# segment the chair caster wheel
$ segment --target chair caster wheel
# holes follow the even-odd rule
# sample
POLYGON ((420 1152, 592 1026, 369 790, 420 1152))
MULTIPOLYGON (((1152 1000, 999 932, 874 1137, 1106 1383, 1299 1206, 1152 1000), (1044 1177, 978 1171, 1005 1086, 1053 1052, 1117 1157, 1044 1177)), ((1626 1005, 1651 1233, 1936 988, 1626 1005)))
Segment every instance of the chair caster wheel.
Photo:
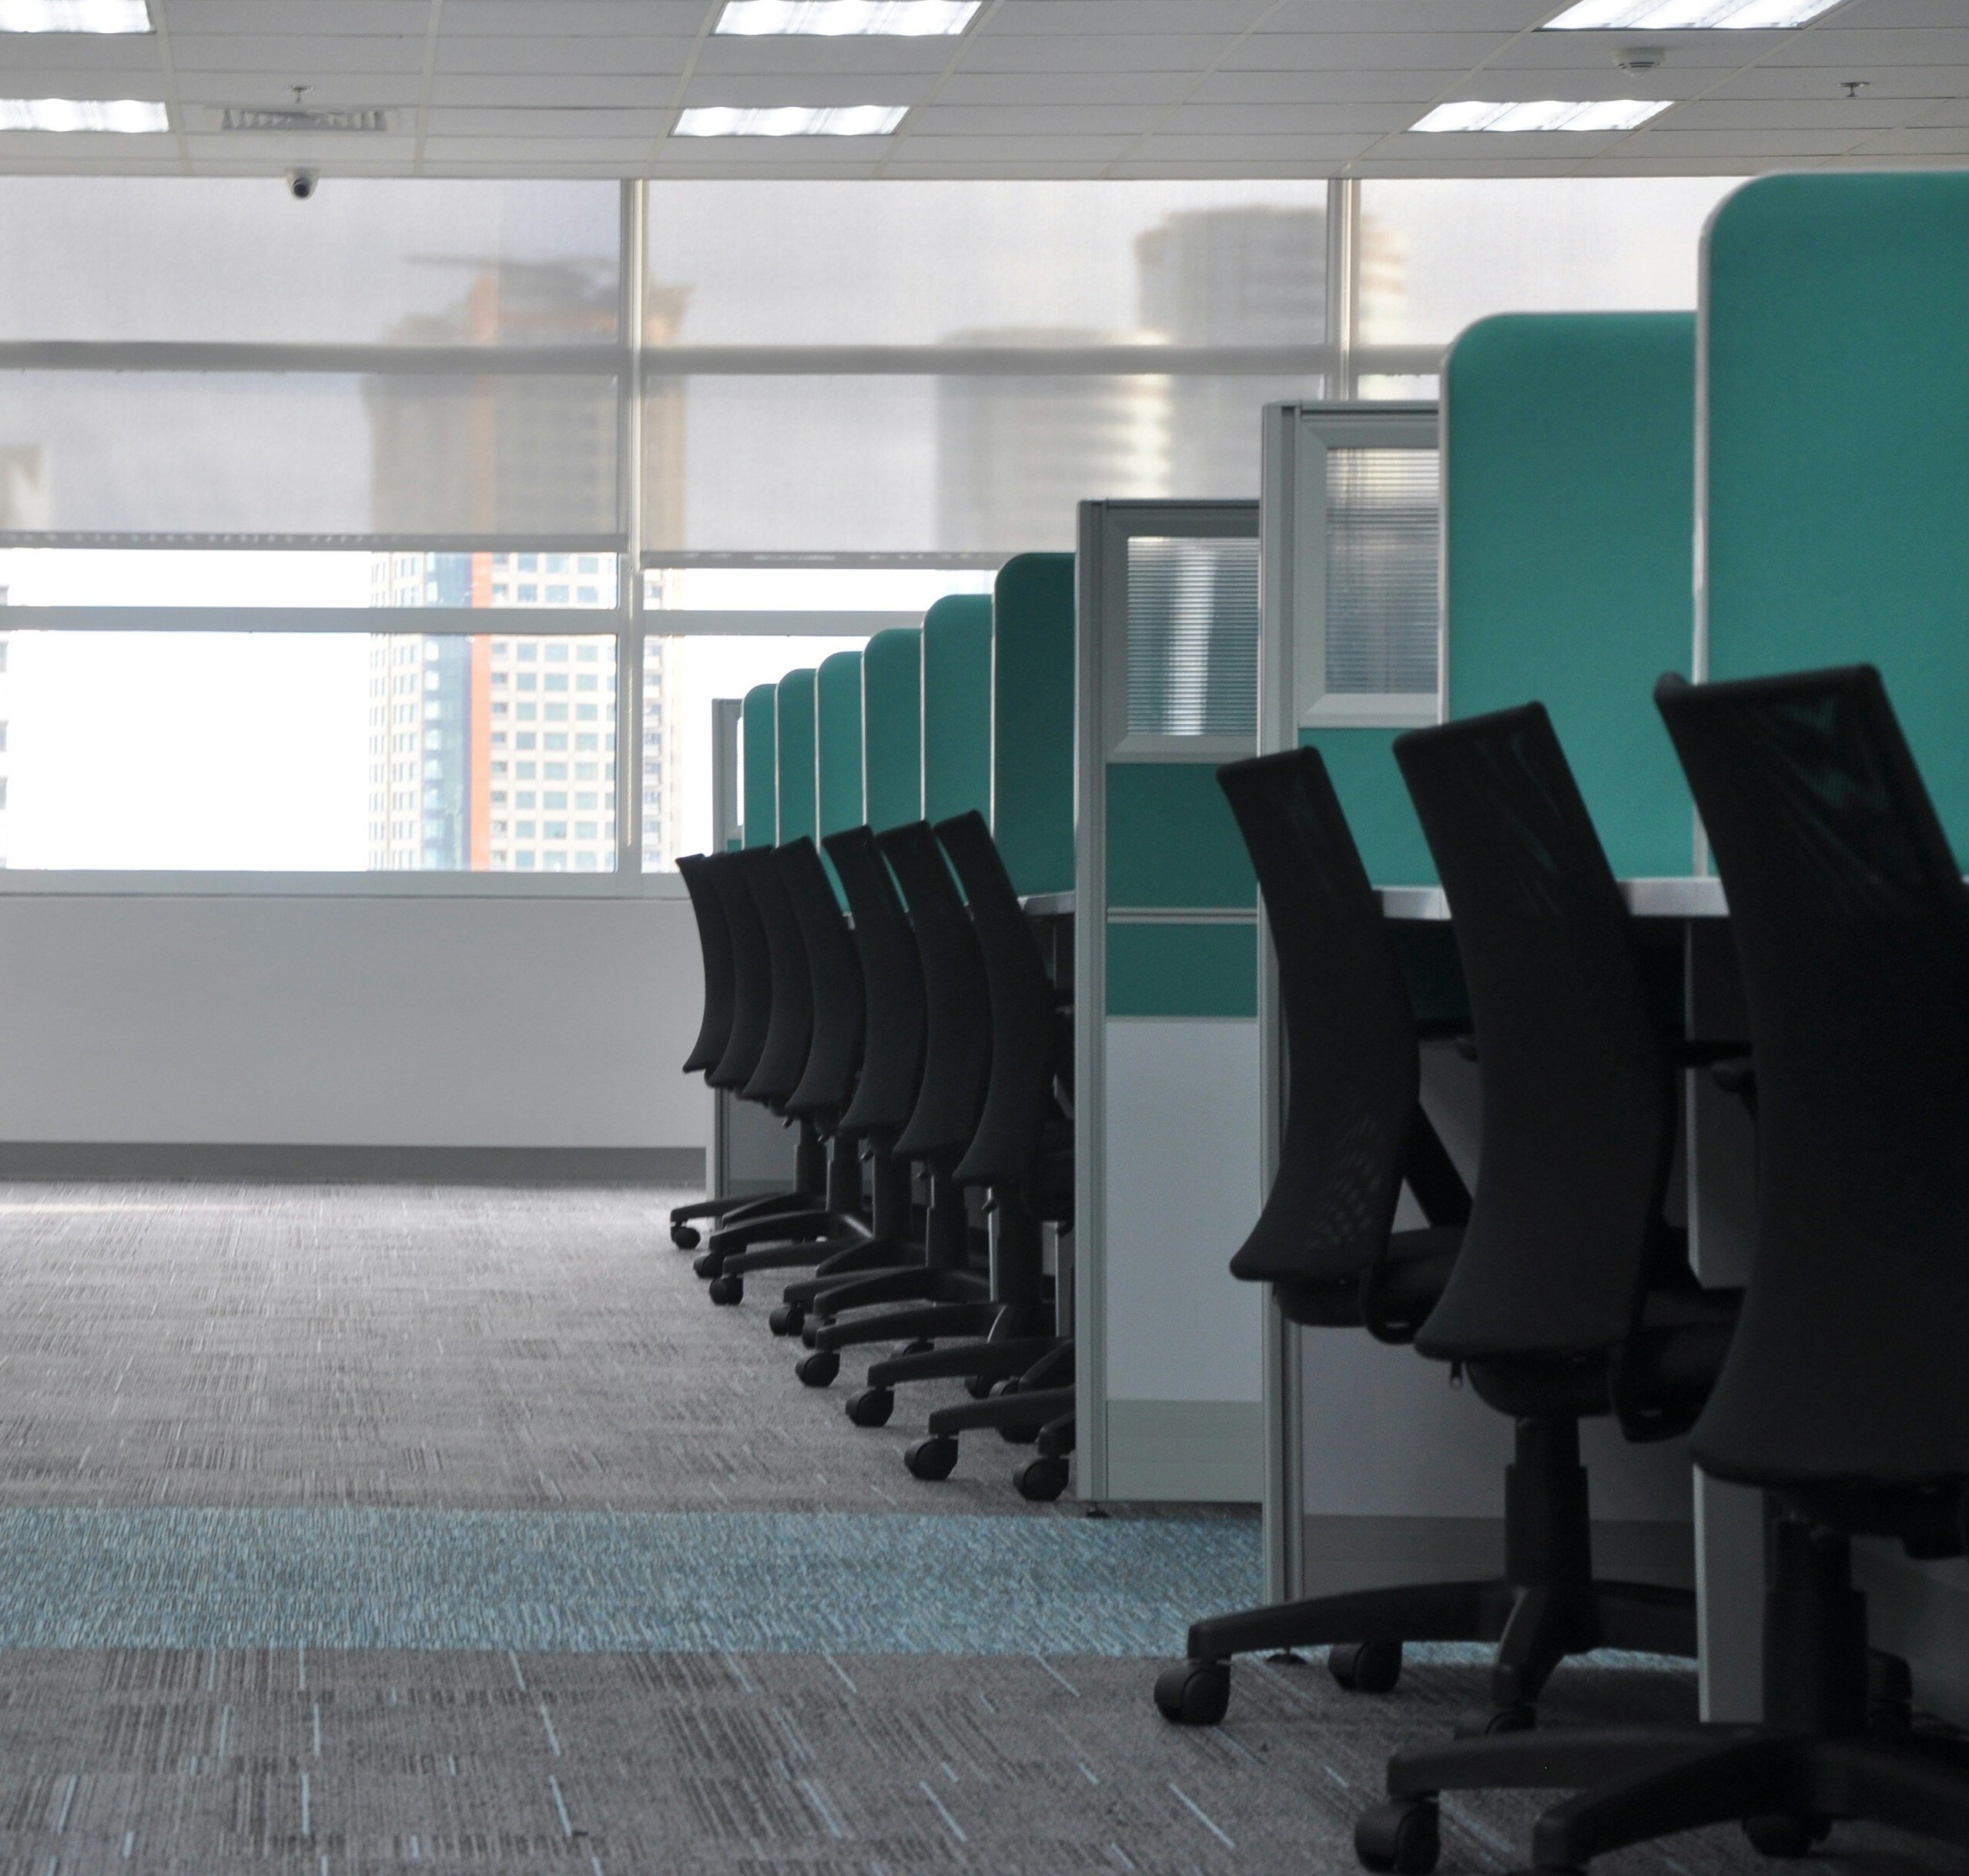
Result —
POLYGON ((898 1353, 904 1357, 933 1352, 936 1345, 931 1339, 917 1337, 902 1346, 898 1353))
POLYGON ((831 1385, 839 1374, 841 1360, 837 1352, 829 1350, 814 1352, 803 1357, 795 1365, 796 1377, 805 1385, 814 1388, 824 1388, 831 1385))
POLYGON ((810 1348, 815 1346, 819 1328, 824 1325, 824 1322, 831 1318, 818 1319, 809 1314, 802 1323, 799 1332, 802 1340, 805 1345, 810 1348))
POLYGON ((1452 1724, 1452 1735, 1458 1739, 1470 1739, 1532 1730, 1536 1727, 1536 1710, 1528 1704, 1515 1704, 1498 1707, 1469 1710, 1458 1714, 1452 1724))
POLYGON ((700 1231, 697 1228, 687 1224, 674 1224, 669 1228, 672 1243, 678 1249, 688 1251, 697 1248, 702 1241, 700 1231))
POLYGON ((994 1390, 994 1383, 986 1375, 974 1375, 966 1377, 963 1383, 966 1392, 972 1399, 980 1400, 990 1397, 994 1390))
POLYGON ((1231 1670, 1227 1662, 1190 1660, 1170 1665, 1157 1675, 1153 1693, 1156 1705, 1166 1718, 1177 1724, 1192 1726, 1215 1725, 1222 1720, 1227 1713, 1231 1690, 1231 1670))
POLYGON ((1065 1459, 1044 1456, 1031 1459, 1016 1469, 1013 1478, 1015 1486, 1021 1497, 1030 1502, 1045 1502, 1056 1500, 1063 1493, 1068 1481, 1068 1466, 1065 1459))
POLYGON ((692 1268, 694 1274, 702 1278, 714 1278, 722 1272, 722 1255, 707 1251, 694 1259, 692 1268))
POLYGON ((889 1389, 868 1387, 849 1397, 845 1406, 848 1419, 858 1427, 877 1428, 886 1425, 891 1418, 896 1398, 889 1389))
POLYGON ((708 1286, 708 1293, 713 1303, 721 1305, 735 1305, 742 1301, 744 1294, 743 1278, 737 1275, 721 1275, 714 1278, 708 1286))
POLYGON ((1371 1871, 1392 1873, 1392 1876, 1425 1876, 1435 1868, 1441 1849, 1438 1804, 1432 1799, 1411 1799, 1380 1804, 1364 1814, 1357 1822, 1355 1834, 1355 1853, 1362 1866, 1371 1871))
POLYGON ((1830 1833, 1830 1821, 1820 1817, 1773 1814, 1745 1818, 1741 1827, 1752 1846, 1765 1856, 1788 1860, 1803 1858, 1830 1833))
POLYGON ((805 1310, 799 1305, 782 1304, 775 1307, 769 1315, 768 1321, 770 1331, 775 1336, 785 1337, 798 1334, 805 1321, 805 1310))
POLYGON ((959 1454, 959 1442, 951 1435, 942 1435, 924 1438, 908 1448, 905 1456, 906 1467, 914 1477, 927 1481, 946 1479, 953 1470, 959 1454))
POLYGON ((1006 1443, 1018 1446, 1032 1445, 1036 1442, 1040 1429, 1037 1425, 1026 1425, 1000 1427, 998 1430, 1001 1438, 1006 1443))
POLYGON ((1381 1694, 1391 1690, 1398 1680, 1402 1663, 1401 1643, 1398 1640, 1375 1640, 1360 1643, 1336 1644, 1328 1648, 1328 1667, 1336 1683, 1349 1691, 1381 1694))

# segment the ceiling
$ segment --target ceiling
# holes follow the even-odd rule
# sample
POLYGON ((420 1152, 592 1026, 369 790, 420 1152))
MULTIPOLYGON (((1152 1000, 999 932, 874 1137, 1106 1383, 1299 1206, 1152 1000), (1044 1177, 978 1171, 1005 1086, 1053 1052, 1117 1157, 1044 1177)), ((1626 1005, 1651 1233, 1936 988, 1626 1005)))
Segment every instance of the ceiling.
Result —
POLYGON ((712 31, 723 0, 150 0, 159 31, 143 37, 0 36, 0 95, 163 99, 174 128, 160 136, 0 132, 0 170, 262 175, 307 163, 331 174, 1144 177, 1746 173, 1776 167, 1946 163, 1969 159, 1969 6, 1962 0, 1850 0, 1803 30, 1645 35, 1534 30, 1563 0, 988 0, 962 38, 717 38, 712 31), (1673 98, 1676 106, 1633 132, 1411 135, 1406 127, 1438 101, 1617 96, 1673 98), (691 139, 668 134, 683 106, 889 103, 911 107, 897 134, 886 138, 691 139), (217 128, 226 106, 290 107, 299 85, 305 107, 383 109, 383 132, 229 133, 217 128), (1660 69, 1630 75, 1615 55, 1638 43, 1666 50, 1660 69))

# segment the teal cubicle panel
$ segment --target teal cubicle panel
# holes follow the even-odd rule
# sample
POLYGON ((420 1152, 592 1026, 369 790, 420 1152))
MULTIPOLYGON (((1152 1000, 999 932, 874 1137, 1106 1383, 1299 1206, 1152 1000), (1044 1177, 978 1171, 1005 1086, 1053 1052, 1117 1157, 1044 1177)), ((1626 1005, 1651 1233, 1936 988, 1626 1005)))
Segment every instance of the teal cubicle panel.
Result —
POLYGON ((922 818, 922 632, 918 628, 890 628, 872 636, 863 652, 862 668, 864 807, 867 823, 878 830, 916 822, 922 818))
POLYGON ((992 803, 992 600, 987 595, 951 595, 937 601, 926 613, 922 633, 922 720, 923 814, 933 823, 974 809, 990 817, 992 803))
POLYGON ((993 595, 991 818, 996 840, 1016 888, 1022 895, 1070 892, 1074 886, 1074 557, 1069 554, 1031 554, 1014 557, 998 572, 993 595))
POLYGON ((865 819, 863 799, 862 653, 847 651, 830 655, 817 668, 817 749, 819 829, 822 835, 862 825, 865 819))
POLYGON ((1704 300, 1705 580, 1707 674, 1718 679, 1864 661, 1878 665, 1957 856, 1969 866, 1969 739, 1963 728, 1969 667, 1969 172, 1778 175, 1748 183, 1719 209, 1706 240, 1704 300))
POLYGON ((1298 737, 1301 746, 1316 748, 1321 753, 1371 879, 1380 885, 1433 885, 1438 883, 1435 865, 1392 752, 1393 742, 1402 732, 1395 728, 1334 726, 1301 729, 1298 737))
POLYGON ((808 667, 787 673, 776 686, 777 776, 777 839, 782 843, 803 836, 813 839, 817 832, 816 672, 808 667))
POLYGON ((1689 673, 1693 633, 1695 317, 1682 313, 1510 314, 1478 321, 1455 340, 1443 374, 1445 600, 1448 716, 1466 717, 1538 699, 1548 707, 1617 876, 1686 874, 1693 860, 1693 805, 1650 694, 1664 671, 1689 673))
POLYGON ((777 686, 769 683, 755 686, 745 694, 742 707, 743 836, 747 846, 770 846, 778 839, 777 738, 777 686))

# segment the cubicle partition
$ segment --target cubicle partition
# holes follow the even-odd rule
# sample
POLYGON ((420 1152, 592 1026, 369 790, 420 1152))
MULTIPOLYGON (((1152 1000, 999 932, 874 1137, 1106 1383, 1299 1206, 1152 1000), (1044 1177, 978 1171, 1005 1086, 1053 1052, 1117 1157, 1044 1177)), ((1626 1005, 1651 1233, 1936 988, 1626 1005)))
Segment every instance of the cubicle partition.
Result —
POLYGON ((987 595, 949 596, 933 604, 925 615, 921 638, 922 680, 921 702, 922 813, 933 823, 975 809, 988 816, 991 809, 992 745, 991 742, 992 601, 987 595))
POLYGON ((1070 894, 1074 886, 1074 557, 1068 553, 1020 554, 1007 561, 996 577, 993 590, 990 706, 992 821, 994 835, 1015 888, 1023 896, 1070 894))
POLYGON ((872 636, 861 655, 863 806, 866 822, 878 831, 922 819, 922 630, 917 628, 889 628, 872 636))
POLYGON ((1261 1494, 1260 1298, 1228 1275, 1227 1262, 1259 1208, 1256 886, 1214 769, 1256 748, 1258 511, 1252 502, 1110 501, 1081 505, 1077 570, 1078 789, 1075 963, 1080 1492, 1087 1499, 1256 1500, 1261 1494))
MULTIPOLYGON (((1969 685, 1969 173, 1781 175, 1750 183, 1719 207, 1706 237, 1700 350, 1696 672, 1717 679, 1866 661, 1878 666, 1959 861, 1969 867, 1969 742, 1961 729, 1969 685)), ((1918 1703, 1960 1719, 1969 1711, 1969 1566, 1910 1561, 1897 1545, 1860 1545, 1857 1563, 1876 1640, 1911 1658, 1918 1703)), ((1737 1607, 1754 1609, 1760 1556, 1746 1509, 1736 1518, 1737 1607)), ((1755 1627, 1739 1623, 1732 1640, 1741 1659, 1730 1717, 1756 1693, 1755 1627)), ((1752 1210, 1745 1190, 1733 1209, 1738 1239, 1747 1237, 1752 1210)), ((1720 1203, 1703 1220, 1706 1234, 1727 1216, 1720 1203)))
POLYGON ((812 667, 789 671, 777 684, 775 712, 777 805, 776 839, 783 843, 803 836, 812 839, 818 832, 817 673, 812 667))
POLYGON ((765 683, 753 687, 745 693, 741 710, 742 759, 742 836, 746 847, 775 845, 778 837, 778 693, 775 684, 765 683))

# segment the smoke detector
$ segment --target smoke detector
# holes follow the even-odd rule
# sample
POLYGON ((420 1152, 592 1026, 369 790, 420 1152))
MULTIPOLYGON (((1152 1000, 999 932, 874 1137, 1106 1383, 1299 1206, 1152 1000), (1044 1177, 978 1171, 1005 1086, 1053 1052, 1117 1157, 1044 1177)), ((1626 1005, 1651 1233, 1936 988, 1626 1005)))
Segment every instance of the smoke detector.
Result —
POLYGON ((1666 55, 1665 49, 1659 47, 1632 47, 1619 51, 1615 62, 1619 69, 1631 73, 1640 73, 1655 70, 1665 64, 1666 55))

